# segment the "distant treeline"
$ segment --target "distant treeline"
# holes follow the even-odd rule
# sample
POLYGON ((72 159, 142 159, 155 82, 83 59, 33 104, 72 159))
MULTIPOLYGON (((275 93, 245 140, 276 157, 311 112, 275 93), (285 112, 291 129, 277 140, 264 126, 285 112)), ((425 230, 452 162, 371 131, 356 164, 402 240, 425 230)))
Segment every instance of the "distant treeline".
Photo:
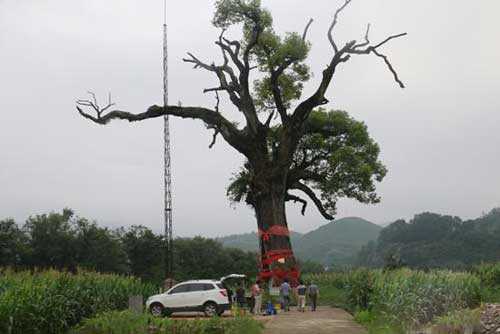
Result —
MULTIPOLYGON (((33 268, 53 268, 61 270, 76 271, 77 268, 91 269, 99 272, 129 274, 139 277, 146 281, 158 284, 164 280, 164 238, 153 233, 149 228, 142 226, 135 226, 128 228, 111 229, 99 226, 85 218, 76 216, 72 210, 66 209, 61 213, 54 213, 32 216, 21 226, 12 219, 0 220, 0 267, 11 267, 20 269, 33 268)), ((191 239, 178 238, 174 242, 174 260, 175 278, 179 280, 197 278, 218 278, 231 273, 243 273, 254 277, 257 271, 257 257, 255 253, 224 247, 214 240, 196 237, 191 239)))
POLYGON ((500 209, 495 209, 477 219, 464 221, 457 217, 441 215, 432 213, 424 213, 417 215, 410 221, 398 220, 381 231, 377 241, 368 243, 359 253, 357 265, 373 267, 390 267, 407 266, 415 268, 424 268, 446 267, 452 269, 462 269, 481 262, 500 262, 500 209))

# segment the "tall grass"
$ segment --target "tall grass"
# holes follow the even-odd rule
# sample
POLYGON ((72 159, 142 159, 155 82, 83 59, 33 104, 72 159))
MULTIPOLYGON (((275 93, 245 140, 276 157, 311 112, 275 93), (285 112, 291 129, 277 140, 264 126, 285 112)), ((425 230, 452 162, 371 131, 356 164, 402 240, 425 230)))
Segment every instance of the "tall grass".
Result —
POLYGON ((493 264, 483 264, 473 267, 472 272, 481 280, 482 290, 482 298, 484 302, 491 303, 500 303, 500 263, 495 263, 493 264))
POLYGON ((481 299, 480 279, 468 273, 455 273, 447 271, 435 271, 427 273, 419 271, 404 270, 385 273, 378 271, 374 278, 373 291, 369 306, 378 310, 394 323, 399 322, 411 327, 417 327, 433 320, 436 316, 440 316, 452 311, 479 306, 481 299))
POLYGON ((490 263, 492 264, 485 263, 474 267, 472 271, 475 275, 479 277, 483 285, 489 287, 500 287, 500 262, 498 263, 490 263))
POLYGON ((456 273, 449 271, 435 271, 427 272, 404 269, 393 271, 358 269, 356 270, 330 274, 312 275, 306 278, 320 285, 320 297, 323 291, 342 290, 344 295, 340 294, 351 311, 368 310, 381 315, 388 321, 408 328, 416 327, 429 322, 436 317, 443 315, 455 310, 478 306, 481 301, 481 286, 479 278, 469 273, 456 273))
POLYGON ((31 333, 63 333, 83 319, 104 311, 125 309, 128 305, 128 296, 140 294, 147 296, 152 294, 157 290, 154 286, 146 284, 135 278, 89 272, 80 272, 75 275, 56 271, 30 272, 15 272, 6 270, 0 273, 0 333, 7 333, 10 328, 12 334, 31 333))

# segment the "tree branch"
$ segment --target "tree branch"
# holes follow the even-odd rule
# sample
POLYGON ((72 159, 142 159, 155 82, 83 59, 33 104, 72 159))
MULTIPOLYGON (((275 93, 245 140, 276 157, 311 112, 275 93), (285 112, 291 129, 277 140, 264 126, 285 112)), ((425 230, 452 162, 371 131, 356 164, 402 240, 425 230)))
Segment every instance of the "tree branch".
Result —
POLYGON ((299 182, 295 182, 290 189, 296 189, 301 191, 305 193, 313 202, 316 206, 323 217, 328 220, 334 220, 334 217, 329 214, 324 207, 322 203, 318 198, 312 189, 310 188, 304 184, 299 182))
POLYGON ((307 201, 297 196, 287 193, 285 196, 285 201, 292 201, 295 203, 299 202, 303 204, 302 205, 301 214, 304 216, 308 204, 307 201))
POLYGON ((397 73, 390 62, 387 56, 384 55, 375 50, 373 50, 373 53, 377 56, 383 59, 388 68, 393 75, 394 76, 394 80, 398 83, 401 88, 405 88, 405 84, 401 81, 397 73))
POLYGON ((136 114, 120 110, 112 110, 103 115, 103 109, 95 109, 94 106, 90 106, 95 112, 95 116, 83 110, 83 107, 89 107, 85 100, 78 100, 76 107, 81 116, 94 122, 101 125, 107 124, 113 120, 125 120, 133 122, 160 117, 166 115, 176 116, 176 117, 202 120, 208 127, 218 130, 220 133, 229 144, 248 157, 251 144, 243 133, 235 127, 235 125, 228 120, 220 113, 216 111, 201 107, 164 106, 158 106, 154 105, 148 108, 146 112, 136 114))
POLYGON ((338 20, 338 16, 340 13, 342 11, 347 7, 352 0, 345 0, 345 2, 341 7, 336 10, 333 20, 329 28, 328 33, 328 38, 336 54, 339 51, 332 34, 335 26, 336 26, 338 20))
POLYGON ((367 25, 367 29, 365 35, 365 41, 362 43, 358 44, 354 46, 354 49, 362 47, 369 45, 370 41, 369 40, 369 34, 371 26, 371 25, 369 22, 367 25))
POLYGON ((275 114, 275 113, 273 110, 269 115, 264 124, 265 127, 269 129, 270 128, 270 124, 275 114))
MULTIPOLYGON (((213 148, 216 142, 217 136, 220 132, 217 128, 211 127, 214 128, 214 132, 212 140, 210 144, 209 145, 209 149, 213 148)), ((219 97, 218 91, 215 91, 216 104, 214 109, 216 113, 219 113, 220 98, 219 97)))
POLYGON ((373 46, 368 46, 367 48, 359 50, 359 47, 363 47, 369 44, 368 36, 369 28, 368 28, 366 36, 366 42, 355 46, 351 49, 346 52, 350 54, 367 55, 372 53, 379 57, 383 59, 390 72, 393 74, 394 80, 398 83, 401 88, 405 88, 405 85, 399 77, 396 71, 390 62, 387 56, 379 52, 377 49, 393 39, 406 36, 408 33, 403 33, 389 36, 381 42, 373 46))
POLYGON ((314 20, 311 18, 308 22, 306 26, 302 35, 302 40, 305 41, 307 36, 308 31, 310 27, 314 20))

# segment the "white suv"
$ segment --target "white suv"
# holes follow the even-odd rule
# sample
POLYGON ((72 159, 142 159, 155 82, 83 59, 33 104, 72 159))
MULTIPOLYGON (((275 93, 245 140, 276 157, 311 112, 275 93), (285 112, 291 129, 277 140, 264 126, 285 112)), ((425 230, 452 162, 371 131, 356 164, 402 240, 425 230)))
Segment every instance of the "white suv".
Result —
POLYGON ((227 291, 223 283, 226 279, 233 278, 245 278, 245 275, 229 275, 218 280, 195 280, 183 282, 176 285, 164 293, 152 296, 147 299, 146 304, 147 309, 155 316, 167 316, 177 312, 204 312, 206 316, 222 315, 225 311, 230 309, 230 305, 227 291))

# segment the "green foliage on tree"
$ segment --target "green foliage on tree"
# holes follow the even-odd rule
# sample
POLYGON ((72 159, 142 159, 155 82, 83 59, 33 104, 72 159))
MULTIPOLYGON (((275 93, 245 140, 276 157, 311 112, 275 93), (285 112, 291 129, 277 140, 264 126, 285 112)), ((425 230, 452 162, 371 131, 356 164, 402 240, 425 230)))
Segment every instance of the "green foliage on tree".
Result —
POLYGON ((417 215, 410 221, 398 220, 382 230, 376 243, 371 243, 364 247, 358 255, 359 264, 371 266, 384 266, 405 265, 418 268, 445 267, 460 269, 482 262, 500 262, 500 209, 494 209, 489 213, 477 219, 464 221, 457 217, 447 216, 431 213, 424 213, 417 215))
POLYGON ((121 245, 119 238, 115 233, 83 218, 75 216, 72 210, 66 209, 61 213, 52 213, 33 216, 29 218, 23 228, 27 239, 26 246, 28 253, 25 264, 31 267, 46 268, 68 269, 74 271, 79 267, 96 270, 102 272, 127 273, 126 257, 121 245))
POLYGON ((162 282, 164 278, 164 256, 165 252, 164 245, 164 240, 162 236, 154 234, 149 228, 142 226, 133 226, 127 230, 122 230, 121 235, 121 241, 125 252, 127 256, 130 272, 137 277, 139 277, 146 281, 158 283, 162 282))
POLYGON ((218 278, 232 273, 245 274, 251 276, 255 276, 257 269, 257 257, 255 253, 241 251, 243 250, 228 248, 223 248, 221 244, 212 239, 208 239, 200 237, 196 237, 192 239, 185 239, 179 238, 174 241, 174 266, 176 269, 176 277, 179 279, 203 279, 218 278))
POLYGON ((25 234, 19 228, 13 219, 0 220, 0 266, 16 266, 26 261, 27 251, 27 239, 25 234))
MULTIPOLYGON (((318 207, 325 218, 332 220, 336 213, 336 204, 339 198, 346 197, 354 198, 363 203, 378 203, 380 199, 375 192, 375 182, 380 182, 386 174, 386 168, 378 159, 380 151, 379 147, 369 135, 366 125, 352 118, 345 111, 329 111, 321 108, 313 112, 305 123, 304 134, 299 143, 293 159, 289 177, 291 183, 287 186, 290 191, 301 190, 319 203, 318 207), (316 198, 315 193, 320 193, 320 199, 316 198)), ((255 196, 251 191, 252 170, 248 162, 245 168, 236 174, 228 188, 228 196, 234 202, 245 201, 250 204, 255 196)), ((303 203, 302 214, 306 212, 307 201, 291 193, 287 193, 286 200, 303 203)), ((271 129, 273 133, 272 138, 279 138, 283 129, 279 125, 271 129)), ((270 146, 277 145, 275 141, 271 139, 270 146)))

